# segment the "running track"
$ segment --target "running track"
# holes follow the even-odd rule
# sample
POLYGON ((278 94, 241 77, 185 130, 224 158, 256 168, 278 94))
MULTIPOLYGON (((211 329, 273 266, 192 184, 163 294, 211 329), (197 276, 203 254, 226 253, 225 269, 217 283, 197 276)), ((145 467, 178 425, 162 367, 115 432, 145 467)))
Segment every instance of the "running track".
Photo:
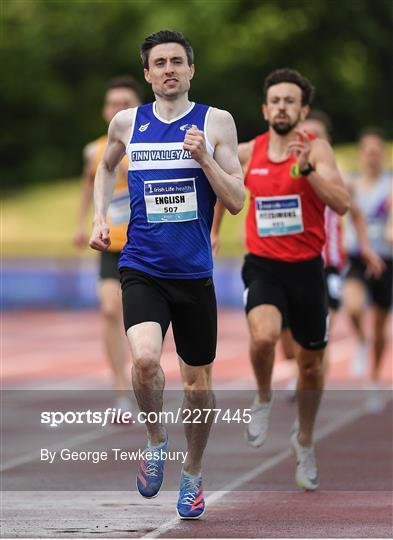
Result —
MULTIPOLYGON (((328 392, 321 408, 316 434, 321 486, 317 493, 301 493, 294 484, 294 463, 288 447, 289 430, 295 414, 294 408, 277 392, 270 429, 270 439, 264 448, 256 450, 247 447, 240 431, 223 445, 219 443, 226 436, 222 425, 213 426, 209 463, 205 463, 205 483, 208 497, 206 515, 197 522, 180 522, 175 515, 176 494, 175 487, 180 465, 171 463, 167 469, 167 487, 155 500, 144 500, 134 491, 6 491, 3 498, 3 537, 38 537, 75 538, 86 537, 115 538, 168 537, 175 538, 336 537, 392 537, 392 488, 391 439, 392 402, 388 400, 382 413, 370 414, 365 407, 366 393, 362 390, 365 381, 353 379, 350 373, 350 361, 355 343, 345 318, 341 314, 331 344, 328 392), (226 481, 215 491, 216 477, 226 481)), ((2 369, 3 389, 110 389, 110 374, 106 366, 99 337, 101 323, 95 312, 28 312, 6 314, 3 318, 2 369)), ((239 407, 239 389, 248 396, 254 384, 247 354, 248 340, 243 313, 235 311, 220 312, 218 353, 214 374, 215 387, 225 389, 227 399, 231 399, 231 391, 239 407)), ((2 459, 5 473, 35 480, 39 486, 46 479, 38 478, 33 465, 34 458, 20 446, 2 459)), ((178 367, 172 339, 168 335, 162 361, 168 388, 179 388, 178 367)), ((126 448, 128 432, 123 426, 112 426, 109 441, 103 436, 99 444, 126 448)), ((284 388, 291 369, 279 352, 274 374, 275 388, 284 388)), ((392 349, 391 340, 385 353, 383 377, 387 390, 392 388, 392 349)), ((171 445, 183 446, 182 426, 170 426, 171 445)), ((39 412, 41 405, 33 399, 29 405, 30 410, 39 412)), ((76 443, 73 448, 86 448, 87 438, 76 443)), ((136 464, 131 463, 129 469, 130 483, 135 473, 136 464)), ((97 466, 97 477, 104 473, 97 466)), ((112 472, 105 471, 109 482, 112 472)), ((13 432, 18 432, 16 419, 13 432)))

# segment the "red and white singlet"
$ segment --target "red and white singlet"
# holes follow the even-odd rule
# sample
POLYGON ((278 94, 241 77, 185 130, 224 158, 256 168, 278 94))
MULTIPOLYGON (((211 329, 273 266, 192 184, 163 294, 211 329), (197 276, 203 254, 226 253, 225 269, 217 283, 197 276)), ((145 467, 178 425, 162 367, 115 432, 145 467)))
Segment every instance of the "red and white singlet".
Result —
POLYGON ((306 177, 298 176, 298 166, 293 155, 284 161, 277 163, 270 160, 268 154, 269 132, 259 135, 255 140, 251 160, 245 178, 245 184, 250 192, 250 202, 246 222, 246 244, 250 253, 259 256, 289 262, 296 262, 314 258, 321 254, 325 240, 324 215, 325 204, 320 200, 309 183, 306 177))

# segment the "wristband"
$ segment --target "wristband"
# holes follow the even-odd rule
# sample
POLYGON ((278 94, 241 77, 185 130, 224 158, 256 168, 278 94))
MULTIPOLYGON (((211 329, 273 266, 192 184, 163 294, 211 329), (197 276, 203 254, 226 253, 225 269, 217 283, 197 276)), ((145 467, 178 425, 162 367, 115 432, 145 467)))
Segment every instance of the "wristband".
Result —
POLYGON ((301 175, 303 176, 307 176, 311 174, 313 172, 315 172, 315 169, 309 162, 306 167, 304 169, 300 170, 301 175))

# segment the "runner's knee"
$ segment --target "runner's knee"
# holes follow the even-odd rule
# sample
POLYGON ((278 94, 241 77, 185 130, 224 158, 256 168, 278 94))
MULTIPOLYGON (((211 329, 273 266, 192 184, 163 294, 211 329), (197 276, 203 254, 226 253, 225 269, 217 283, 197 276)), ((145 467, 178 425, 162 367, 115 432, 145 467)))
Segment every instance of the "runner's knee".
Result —
POLYGON ((110 299, 103 299, 101 303, 101 312, 104 318, 108 322, 115 322, 121 321, 122 315, 121 311, 121 307, 118 300, 114 298, 110 299))
POLYGON ((106 308, 102 310, 102 313, 105 321, 109 323, 116 323, 121 321, 121 317, 117 310, 112 308, 113 307, 106 307, 106 308))
POLYGON ((303 378, 315 378, 321 376, 323 373, 323 354, 314 358, 305 360, 300 362, 299 369, 300 373, 303 378))
POLYGON ((150 348, 140 349, 137 353, 134 353, 133 364, 133 368, 139 377, 143 379, 150 379, 155 377, 160 369, 160 365, 159 358, 150 348))
POLYGON ((196 383, 192 384, 188 383, 184 383, 184 390, 185 396, 189 405, 194 406, 201 406, 205 404, 210 401, 213 394, 212 390, 207 386, 207 383, 204 385, 196 383))
POLYGON ((364 308, 364 297, 365 293, 361 287, 361 285, 352 286, 349 283, 344 289, 343 295, 345 307, 349 315, 352 317, 360 316, 364 308))
POLYGON ((277 342, 279 337, 276 333, 272 331, 272 332, 259 333, 255 335, 253 335, 252 340, 252 347, 262 352, 270 352, 275 346, 277 342))
POLYGON ((204 369, 202 366, 198 368, 194 368, 185 372, 183 371, 183 387, 185 391, 205 390, 209 386, 211 370, 204 369))
POLYGON ((211 389, 211 369, 206 369, 202 368, 190 370, 185 374, 183 374, 183 388, 186 396, 189 401, 194 402, 198 402, 204 399, 206 395, 211 389))
POLYGON ((362 316, 364 309, 362 304, 356 301, 350 301, 346 303, 346 308, 348 315, 352 318, 359 318, 362 316))

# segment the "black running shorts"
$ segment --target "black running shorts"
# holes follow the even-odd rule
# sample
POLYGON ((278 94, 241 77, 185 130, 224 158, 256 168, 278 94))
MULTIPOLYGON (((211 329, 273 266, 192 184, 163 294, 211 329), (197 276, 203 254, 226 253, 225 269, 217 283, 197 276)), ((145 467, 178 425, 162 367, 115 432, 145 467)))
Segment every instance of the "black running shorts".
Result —
POLYGON ((118 263, 120 255, 120 252, 104 251, 106 252, 100 252, 99 277, 101 280, 106 279, 115 279, 119 281, 120 277, 118 267, 118 263))
POLYGON ((185 363, 194 366, 205 365, 211 363, 215 359, 217 338, 217 309, 214 285, 212 278, 207 278, 184 280, 158 278, 137 270, 122 266, 120 270, 122 292, 124 323, 126 331, 131 327, 142 322, 152 321, 161 324, 163 339, 171 322, 177 353, 185 363))
POLYGON ((255 307, 266 304, 277 306, 283 317, 287 317, 294 339, 305 349, 318 350, 326 347, 328 331, 328 309, 326 285, 323 262, 321 257, 305 261, 290 263, 260 257, 247 253, 241 274, 245 285, 244 300, 245 309, 247 314, 255 307))
POLYGON ((392 289, 393 267, 393 259, 384 259, 386 267, 385 271, 377 278, 366 276, 366 266, 361 257, 350 256, 349 261, 349 267, 345 277, 347 279, 352 278, 357 279, 364 284, 371 298, 373 304, 382 309, 389 310, 392 304, 392 289))

